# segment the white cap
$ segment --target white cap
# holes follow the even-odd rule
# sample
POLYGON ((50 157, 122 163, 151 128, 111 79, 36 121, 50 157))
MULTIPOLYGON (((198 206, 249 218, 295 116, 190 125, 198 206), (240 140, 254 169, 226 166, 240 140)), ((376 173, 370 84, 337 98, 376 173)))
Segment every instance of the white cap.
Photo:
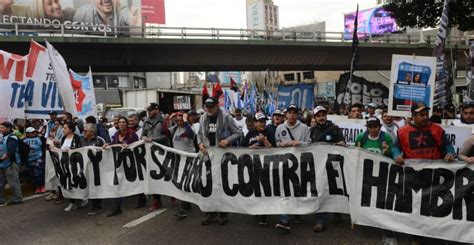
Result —
POLYGON ((267 119, 265 115, 263 113, 259 112, 260 113, 256 113, 255 117, 256 121, 258 121, 262 119, 266 119, 265 120, 267 119))
POLYGON ((204 114, 205 112, 205 110, 204 109, 201 109, 197 110, 197 113, 200 114, 204 114))
POLYGON ((320 112, 323 111, 327 112, 326 108, 322 106, 316 106, 318 107, 314 108, 313 113, 313 115, 315 115, 320 112))
POLYGON ((25 132, 28 133, 32 133, 36 131, 38 131, 33 127, 28 127, 25 132))

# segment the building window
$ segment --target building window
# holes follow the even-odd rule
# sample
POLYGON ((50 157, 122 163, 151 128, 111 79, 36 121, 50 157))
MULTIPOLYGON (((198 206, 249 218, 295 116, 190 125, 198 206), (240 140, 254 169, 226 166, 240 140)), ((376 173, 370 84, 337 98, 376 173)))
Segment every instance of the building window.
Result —
POLYGON ((311 80, 315 78, 314 73, 315 72, 309 71, 307 72, 303 72, 303 80, 311 80))
POLYGON ((287 73, 289 74, 284 74, 284 80, 287 81, 295 81, 295 74, 293 73, 287 73))

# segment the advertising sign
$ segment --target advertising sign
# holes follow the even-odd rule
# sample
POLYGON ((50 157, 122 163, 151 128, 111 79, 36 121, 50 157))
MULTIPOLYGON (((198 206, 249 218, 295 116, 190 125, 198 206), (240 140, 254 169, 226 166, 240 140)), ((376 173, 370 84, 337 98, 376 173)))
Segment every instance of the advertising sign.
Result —
POLYGON ((148 24, 166 24, 165 11, 165 0, 141 0, 142 11, 141 12, 143 19, 144 22, 148 24))
POLYGON ((141 0, 102 0, 98 1, 76 0, 14 0, 3 3, 0 2, 0 23, 9 23, 32 24, 24 27, 35 30, 50 29, 61 29, 61 24, 64 24, 65 33, 71 32, 88 33, 101 32, 99 33, 117 31, 109 26, 118 26, 125 27, 142 25, 141 0))
MULTIPOLYGON (((373 35, 396 32, 399 28, 396 23, 395 19, 390 16, 389 12, 388 12, 382 8, 370 8, 372 9, 363 10, 359 11, 358 16, 358 37, 361 38, 366 37, 369 33, 373 35)), ((351 39, 353 35, 354 23, 356 12, 344 14, 344 21, 345 25, 344 34, 345 39, 351 39)))
POLYGON ((433 103, 436 62, 436 57, 406 56, 408 55, 393 55, 392 60, 390 84, 389 105, 389 111, 390 115, 406 117, 410 116, 411 105, 420 102, 432 107, 433 103))

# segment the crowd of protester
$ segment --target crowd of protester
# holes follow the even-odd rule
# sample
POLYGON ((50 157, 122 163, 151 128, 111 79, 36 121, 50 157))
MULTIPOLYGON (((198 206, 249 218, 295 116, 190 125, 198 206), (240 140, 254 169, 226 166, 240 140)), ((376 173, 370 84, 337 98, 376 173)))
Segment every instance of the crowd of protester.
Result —
MULTIPOLYGON (((447 140, 445 130, 439 125, 446 114, 455 119, 450 108, 444 111, 439 108, 434 108, 430 119, 429 114, 430 108, 420 103, 414 104, 411 109, 412 114, 411 118, 394 117, 389 115, 386 109, 380 108, 375 104, 371 103, 366 106, 356 104, 341 108, 334 114, 328 106, 320 105, 311 110, 302 111, 293 104, 282 110, 277 109, 271 116, 258 111, 255 115, 245 115, 241 109, 235 109, 232 115, 219 108, 217 99, 209 96, 204 103, 205 110, 182 112, 164 114, 157 103, 151 103, 147 109, 148 115, 145 119, 135 115, 114 117, 110 125, 104 118, 99 121, 93 116, 86 117, 85 121, 75 118, 68 112, 50 112, 50 120, 16 120, 11 123, 7 121, 0 124, 0 205, 11 205, 23 203, 20 176, 24 176, 34 186, 36 195, 46 193, 45 184, 45 152, 48 147, 55 147, 64 151, 89 146, 101 147, 106 149, 111 145, 119 144, 126 148, 131 144, 140 140, 159 143, 187 152, 199 152, 205 156, 209 147, 247 147, 251 149, 278 147, 295 147, 320 142, 344 146, 346 142, 339 127, 328 119, 328 114, 347 115, 347 119, 365 119, 367 130, 357 136, 354 146, 395 159, 395 163, 402 165, 409 159, 426 159, 454 161, 456 157, 453 147, 447 140), (11 200, 6 203, 4 190, 7 183, 11 191, 11 200), (414 146, 415 138, 419 144, 414 146)), ((474 103, 466 103, 460 108, 459 119, 454 125, 474 126, 474 103)), ((341 221, 341 214, 317 213, 315 219, 314 232, 321 232, 326 229, 329 220, 341 221)), ((474 163, 474 136, 470 136, 464 144, 457 158, 468 163, 474 163)), ((224 225, 229 221, 228 213, 205 213, 201 225, 208 225, 215 222, 224 225)), ((291 216, 282 214, 276 228, 287 233, 291 230, 291 223, 302 223, 300 216, 291 216)), ((88 200, 68 199, 68 204, 64 211, 69 212, 88 205, 88 200)), ((45 200, 60 204, 66 201, 59 189, 47 193, 45 200)), ((175 216, 180 219, 186 218, 191 208, 191 203, 181 202, 175 216)), ((94 199, 88 215, 93 216, 103 212, 102 200, 94 199)), ((122 213, 122 198, 115 198, 113 208, 106 216, 111 217, 122 213)), ((152 195, 149 211, 157 210, 162 207, 161 195, 152 195)), ((397 244, 393 232, 383 230, 383 242, 389 244, 397 244)), ((141 208, 147 206, 147 195, 139 194, 136 208, 141 208)), ((267 225, 266 215, 256 216, 258 225, 267 225)), ((171 198, 173 204, 177 201, 171 198)))

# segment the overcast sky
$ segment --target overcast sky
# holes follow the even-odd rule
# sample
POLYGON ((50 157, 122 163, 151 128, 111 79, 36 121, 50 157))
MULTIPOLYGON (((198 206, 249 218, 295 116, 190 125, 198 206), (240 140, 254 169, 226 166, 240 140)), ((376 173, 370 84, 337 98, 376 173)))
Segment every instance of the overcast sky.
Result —
MULTIPOLYGON (((204 27, 227 28, 246 28, 246 11, 245 0, 165 0, 167 26, 178 27, 204 27)), ((344 32, 343 19, 343 14, 349 12, 355 12, 358 1, 360 10, 376 6, 376 0, 274 0, 274 3, 279 6, 280 18, 280 28, 312 23, 316 21, 326 21, 326 31, 344 32)))

